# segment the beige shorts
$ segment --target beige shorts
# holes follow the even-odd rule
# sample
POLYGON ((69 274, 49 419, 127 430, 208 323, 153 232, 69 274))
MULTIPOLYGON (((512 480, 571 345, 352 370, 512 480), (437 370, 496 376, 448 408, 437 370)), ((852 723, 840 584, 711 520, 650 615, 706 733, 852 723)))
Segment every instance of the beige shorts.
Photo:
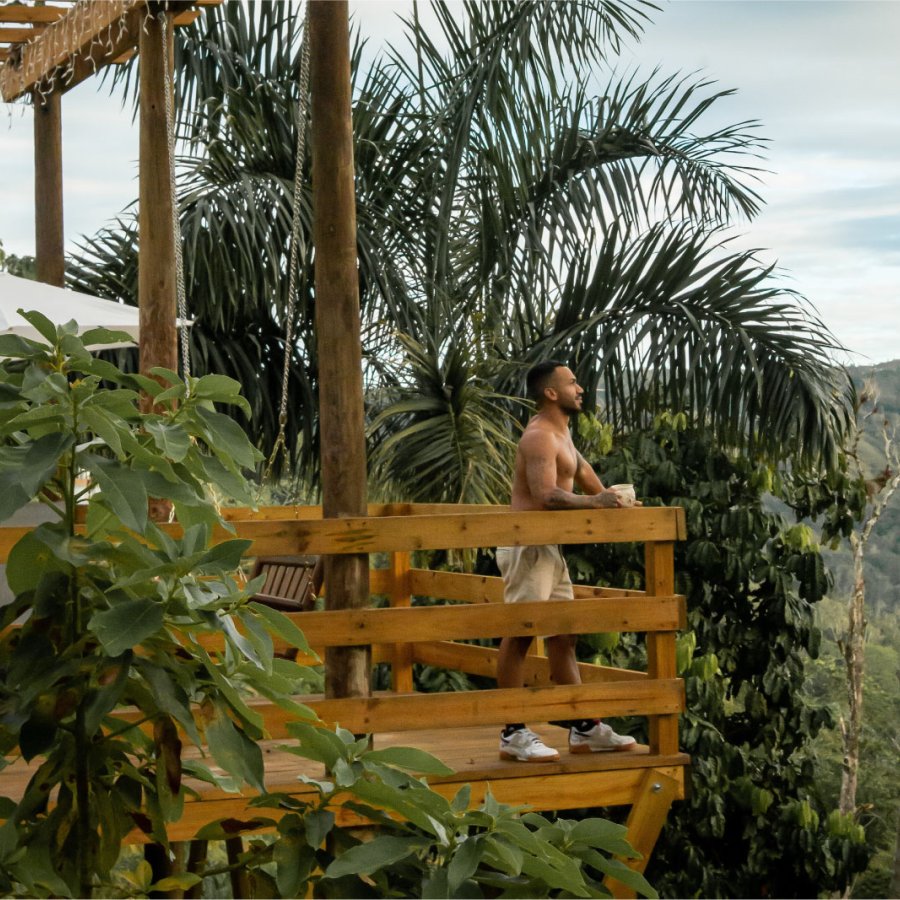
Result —
POLYGON ((573 589, 567 566, 558 545, 538 545, 533 546, 497 547, 496 558, 504 583, 504 601, 508 603, 569 599, 574 599, 573 589))

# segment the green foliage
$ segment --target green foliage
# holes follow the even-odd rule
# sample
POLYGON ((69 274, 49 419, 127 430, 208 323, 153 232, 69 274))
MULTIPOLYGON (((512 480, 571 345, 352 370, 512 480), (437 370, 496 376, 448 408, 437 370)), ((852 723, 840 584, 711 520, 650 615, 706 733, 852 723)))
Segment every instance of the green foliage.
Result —
POLYGON ((87 896, 107 882, 125 834, 138 826, 151 840, 166 843, 165 824, 179 818, 186 793, 183 778, 190 776, 227 787, 239 781, 262 787, 261 722, 242 697, 249 687, 292 709, 292 663, 273 665, 270 629, 286 633, 293 626, 281 615, 245 603, 256 586, 241 587, 232 577, 248 542, 232 539, 210 547, 211 528, 222 524, 209 488, 250 501, 242 471, 259 458, 241 430, 215 410, 215 403, 244 404, 235 381, 212 375, 182 383, 174 373, 156 369, 159 380, 123 373, 85 350, 85 345, 120 337, 99 329, 77 338, 75 322, 56 327, 38 313, 25 314, 45 340, 0 336, 0 504, 3 518, 31 501, 44 503, 56 516, 21 539, 8 557, 7 574, 16 599, 0 610, 0 739, 3 755, 19 754, 35 767, 21 800, 2 799, 4 824, 0 828, 0 891, 23 890, 31 896, 87 896), (181 732, 194 744, 202 740, 191 709, 202 710, 206 745, 226 776, 215 774, 203 763, 181 760, 181 732), (148 517, 148 502, 156 498, 170 499, 185 530, 177 538, 148 517), (203 634, 221 633, 226 653, 214 660, 200 644, 203 634), (141 390, 156 399, 154 410, 143 414, 137 407, 141 390), (76 506, 87 505, 83 528, 76 526, 76 506), (132 720, 115 717, 115 709, 132 706, 132 720), (20 627, 7 628, 24 615, 20 627))
MULTIPOLYGON (((616 55, 626 40, 639 38, 657 9, 652 3, 598 0, 570 3, 496 2, 434 3, 432 32, 412 16, 398 45, 369 61, 358 40, 351 53, 359 289, 369 409, 379 423, 371 431, 378 459, 376 492, 403 483, 403 495, 502 498, 497 478, 485 474, 507 456, 506 417, 521 411, 511 402, 498 411, 497 395, 519 396, 523 367, 543 356, 570 361, 591 398, 601 392, 617 432, 646 426, 659 409, 684 409, 730 442, 832 459, 848 421, 847 384, 828 358, 834 339, 800 297, 776 284, 754 255, 726 247, 721 227, 759 211, 756 160, 765 144, 752 121, 723 126, 706 124, 732 93, 697 78, 635 73, 623 74, 616 55), (455 450, 470 454, 473 443, 486 463, 472 471, 455 450), (445 476, 432 477, 438 452, 454 462, 445 476)), ((182 148, 179 197, 195 369, 229 373, 248 388, 250 433, 268 449, 277 435, 293 182, 298 116, 296 61, 300 20, 290 5, 226 3, 176 33, 182 148)), ((310 181, 306 171, 299 203, 301 239, 287 431, 304 484, 316 488, 319 460, 310 181)), ((86 242, 70 265, 73 284, 88 292, 136 303, 136 223, 130 215, 86 242)))
POLYGON ((392 374, 385 390, 386 401, 371 423, 370 434, 373 445, 370 467, 375 481, 393 501, 408 499, 412 490, 417 502, 496 503, 506 500, 515 445, 510 436, 518 430, 517 421, 509 412, 507 400, 491 389, 489 365, 475 363, 463 334, 448 340, 449 347, 424 346, 405 336, 400 337, 406 361, 405 369, 392 374))
MULTIPOLYGON (((244 860, 261 896, 368 897, 600 897, 609 896, 600 882, 609 873, 647 898, 658 896, 646 880, 611 855, 633 858, 634 852, 625 840, 625 828, 603 819, 555 820, 500 804, 489 794, 478 808, 470 809, 470 788, 464 786, 451 801, 430 789, 422 776, 450 774, 450 770, 429 754, 410 748, 368 750, 368 742, 339 727, 334 733, 303 722, 288 726, 298 744, 287 748, 301 758, 324 763, 329 773, 321 779, 303 778, 318 789, 318 799, 305 804, 288 795, 264 795, 255 802, 259 808, 275 807, 290 810, 276 822, 261 813, 256 822, 277 828, 277 841, 255 840, 244 860), (354 813, 376 827, 350 828, 338 825, 337 811, 354 813)), ((223 837, 225 824, 211 824, 200 835, 209 838, 223 837)))
POLYGON ((36 262, 35 257, 26 255, 21 257, 14 254, 9 254, 4 250, 2 240, 0 240, 0 272, 6 272, 12 275, 24 278, 35 279, 36 275, 36 262))
MULTIPOLYGON (((674 807, 647 874, 665 896, 808 896, 842 889, 851 877, 865 867, 869 852, 859 831, 846 831, 829 815, 836 798, 823 802, 816 788, 815 736, 834 725, 830 709, 811 701, 803 690, 808 661, 818 656, 821 639, 813 614, 829 585, 820 549, 805 526, 792 525, 776 508, 774 497, 792 503, 791 486, 770 466, 718 448, 709 435, 686 428, 687 419, 669 414, 658 417, 652 430, 632 434, 598 465, 604 483, 632 482, 646 505, 676 505, 685 508, 689 540, 676 545, 676 589, 687 596, 689 631, 679 642, 679 667, 686 682, 688 712, 682 718, 682 746, 692 757, 692 790, 688 800, 674 807)), ((571 554, 572 563, 594 582, 640 587, 643 576, 640 548, 607 546, 571 554)), ((644 647, 634 639, 624 638, 610 651, 616 664, 641 664, 644 647)))

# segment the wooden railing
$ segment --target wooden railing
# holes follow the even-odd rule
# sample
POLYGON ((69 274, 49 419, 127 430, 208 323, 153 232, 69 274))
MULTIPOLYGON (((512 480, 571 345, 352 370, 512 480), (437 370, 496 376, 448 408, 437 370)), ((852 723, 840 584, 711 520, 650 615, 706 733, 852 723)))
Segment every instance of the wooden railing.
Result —
MULTIPOLYGON (((253 555, 371 553, 388 554, 388 567, 371 569, 371 594, 388 596, 391 608, 295 613, 291 615, 317 653, 328 647, 373 645, 375 661, 390 662, 394 695, 345 699, 312 699, 307 703, 324 719, 361 733, 498 723, 521 720, 526 709, 529 721, 625 715, 648 715, 651 754, 670 754, 678 752, 678 713, 684 709, 683 688, 675 670, 675 634, 686 625, 684 598, 674 594, 673 543, 686 535, 682 510, 659 508, 514 513, 499 507, 390 504, 371 506, 367 517, 324 520, 316 507, 283 507, 225 511, 238 537, 251 539, 253 555), (518 545, 628 542, 645 543, 646 584, 644 592, 612 588, 575 587, 576 600, 502 604, 502 579, 412 567, 411 552, 518 545), (489 677, 495 676, 498 650, 457 641, 520 635, 579 634, 604 632, 646 633, 647 672, 580 663, 581 685, 552 685, 547 658, 528 656, 525 687, 427 695, 413 693, 412 664, 423 663, 489 677), (454 605, 412 606, 414 595, 452 601, 454 605)), ((272 738, 286 737, 286 714, 272 703, 259 707, 272 738)), ((0 562, 28 528, 0 528, 0 562)), ((222 528, 217 539, 234 537, 222 528)))
MULTIPOLYGON (((530 721, 627 715, 648 715, 651 755, 678 752, 678 715, 684 708, 683 686, 675 670, 675 635, 686 624, 684 598, 674 594, 674 542, 685 537, 684 513, 679 509, 652 508, 514 513, 505 508, 399 504, 370 507, 368 517, 323 520, 317 508, 299 508, 229 511, 228 516, 239 537, 252 539, 255 554, 387 553, 388 565, 370 570, 370 593, 389 597, 390 608, 291 614, 314 648, 373 645, 375 660, 391 663, 393 695, 308 702, 321 717, 360 733, 499 723, 521 719, 525 709, 530 721), (502 579, 412 567, 411 552, 534 544, 576 544, 639 541, 645 544, 646 590, 576 587, 576 600, 502 604, 502 579), (489 677, 495 676, 498 650, 456 641, 520 635, 581 634, 603 632, 646 633, 647 672, 580 663, 582 685, 553 685, 545 656, 528 657, 525 687, 444 694, 414 694, 411 666, 417 662, 489 677), (414 595, 453 601, 454 605, 412 606, 414 595)), ((286 722, 274 706, 264 712, 273 737, 280 736, 286 722)))

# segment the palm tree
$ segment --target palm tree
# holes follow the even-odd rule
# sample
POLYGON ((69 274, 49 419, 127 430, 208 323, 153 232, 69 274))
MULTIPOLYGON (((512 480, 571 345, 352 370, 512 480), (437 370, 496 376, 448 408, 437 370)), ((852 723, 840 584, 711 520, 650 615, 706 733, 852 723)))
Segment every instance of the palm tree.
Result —
MULTIPOLYGON (((727 92, 690 78, 615 74, 611 60, 624 37, 638 37, 655 7, 641 0, 558 3, 469 1, 459 14, 436 2, 437 35, 421 26, 414 3, 405 41, 364 67, 362 42, 356 40, 353 61, 360 286, 374 472, 383 491, 408 498, 492 500, 503 498, 515 426, 525 409, 516 402, 523 368, 540 356, 570 359, 584 385, 605 398, 605 412, 619 429, 638 427, 661 408, 683 409, 729 442, 773 454, 829 462, 850 415, 845 380, 830 358, 836 342, 798 296, 780 289, 751 253, 730 250, 722 229, 759 211, 756 159, 763 145, 754 121, 703 133, 702 118, 727 92), (473 473, 472 457, 481 458, 493 474, 473 473), (590 80, 600 71, 608 74, 599 95, 590 80)), ((182 102, 180 200, 196 363, 240 378, 254 408, 249 425, 264 447, 274 440, 287 298, 287 254, 297 126, 298 9, 264 3, 251 14, 241 3, 212 8, 182 39, 177 74, 182 102)), ((295 309, 289 434, 303 477, 314 482, 318 462, 309 177, 299 203, 302 228, 299 301, 295 309)), ((129 299, 117 272, 134 244, 134 232, 119 227, 88 242, 71 267, 83 288, 129 299)))

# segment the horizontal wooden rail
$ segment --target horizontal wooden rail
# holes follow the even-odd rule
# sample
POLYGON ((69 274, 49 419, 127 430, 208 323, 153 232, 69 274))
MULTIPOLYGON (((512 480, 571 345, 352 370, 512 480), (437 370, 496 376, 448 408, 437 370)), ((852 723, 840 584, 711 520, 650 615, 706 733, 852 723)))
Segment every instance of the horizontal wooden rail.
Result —
POLYGON ((414 595, 434 597, 448 600, 475 603, 503 602, 503 586, 501 577, 485 576, 415 568, 410 568, 409 573, 409 583, 410 593, 414 595))
MULTIPOLYGON (((478 725, 493 725, 515 720, 526 710, 529 722, 546 722, 576 718, 639 715, 678 714, 686 708, 683 681, 679 679, 654 680, 640 679, 612 682, 600 681, 574 685, 560 685, 439 693, 382 693, 368 697, 325 699, 320 696, 299 696, 295 699, 309 708, 328 726, 338 725, 357 733, 397 732, 435 728, 460 728, 478 725)), ((261 716, 269 739, 282 740, 291 736, 287 726, 299 717, 267 700, 258 699, 251 702, 252 710, 261 716)), ((120 709, 113 716, 124 722, 133 722, 148 733, 152 726, 135 709, 120 709)), ((195 714, 201 728, 203 724, 198 710, 195 714)))
MULTIPOLYGON (((446 693, 418 694, 399 694, 383 697, 334 699, 307 703, 325 722, 338 724, 357 733, 412 730, 435 727, 452 728, 509 722, 526 709, 529 721, 540 722, 595 716, 599 717, 636 715, 677 714, 684 709, 683 682, 677 679, 655 681, 645 680, 527 688, 499 689, 446 693)), ((267 727, 273 728, 282 711, 273 708, 266 716, 267 727)))
MULTIPOLYGON (((619 509, 518 512, 493 512, 284 521, 232 520, 238 537, 255 541, 251 553, 268 555, 372 553, 382 551, 406 551, 524 545, 674 541, 685 537, 684 512, 679 508, 629 508, 619 509)), ((214 536, 218 541, 233 537, 221 528, 214 536)), ((178 526, 167 526, 177 534, 178 526)))
MULTIPOLYGON (((445 514, 499 512, 510 511, 507 505, 477 504, 368 503, 367 508, 367 517, 406 516, 445 514)), ((323 510, 321 506, 307 506, 287 505, 252 508, 248 507, 226 507, 221 510, 222 517, 229 521, 247 520, 270 521, 289 521, 293 520, 314 521, 323 519, 323 510)))
POLYGON ((346 610, 288 614, 313 646, 344 646, 490 637, 611 632, 668 632, 684 629, 686 620, 685 602, 681 595, 667 597, 541 601, 527 603, 346 610))
MULTIPOLYGON (((413 646, 413 661, 419 663, 441 668, 454 669, 470 674, 494 678, 496 673, 498 650, 493 648, 447 641, 421 642, 413 646)), ((582 683, 609 681, 630 681, 648 679, 647 673, 638 671, 597 665, 588 663, 578 663, 582 683)), ((546 657, 529 655, 525 660, 525 685, 548 686, 553 683, 551 679, 549 661, 546 657)))
MULTIPOLYGON (((414 595, 429 596, 448 600, 475 603, 502 602, 504 598, 502 577, 496 576, 477 575, 417 568, 411 568, 409 572, 410 584, 410 593, 414 595)), ((575 585, 574 594, 577 599, 598 598, 645 597, 645 591, 630 590, 608 587, 598 587, 575 585)), ((385 570, 371 570, 373 574, 385 570)))
MULTIPOLYGON (((247 518, 230 520, 237 537, 254 541, 250 555, 338 554, 530 545, 673 541, 686 536, 684 513, 681 508, 643 508, 520 512, 472 509, 464 513, 445 513, 330 519, 314 518, 313 513, 297 507, 292 519, 247 518)), ((31 527, 0 527, 0 561, 5 561, 12 547, 31 527)), ((224 528, 216 528, 213 539, 218 542, 236 537, 224 528)), ((183 531, 178 524, 162 526, 169 534, 178 535, 183 531)))

